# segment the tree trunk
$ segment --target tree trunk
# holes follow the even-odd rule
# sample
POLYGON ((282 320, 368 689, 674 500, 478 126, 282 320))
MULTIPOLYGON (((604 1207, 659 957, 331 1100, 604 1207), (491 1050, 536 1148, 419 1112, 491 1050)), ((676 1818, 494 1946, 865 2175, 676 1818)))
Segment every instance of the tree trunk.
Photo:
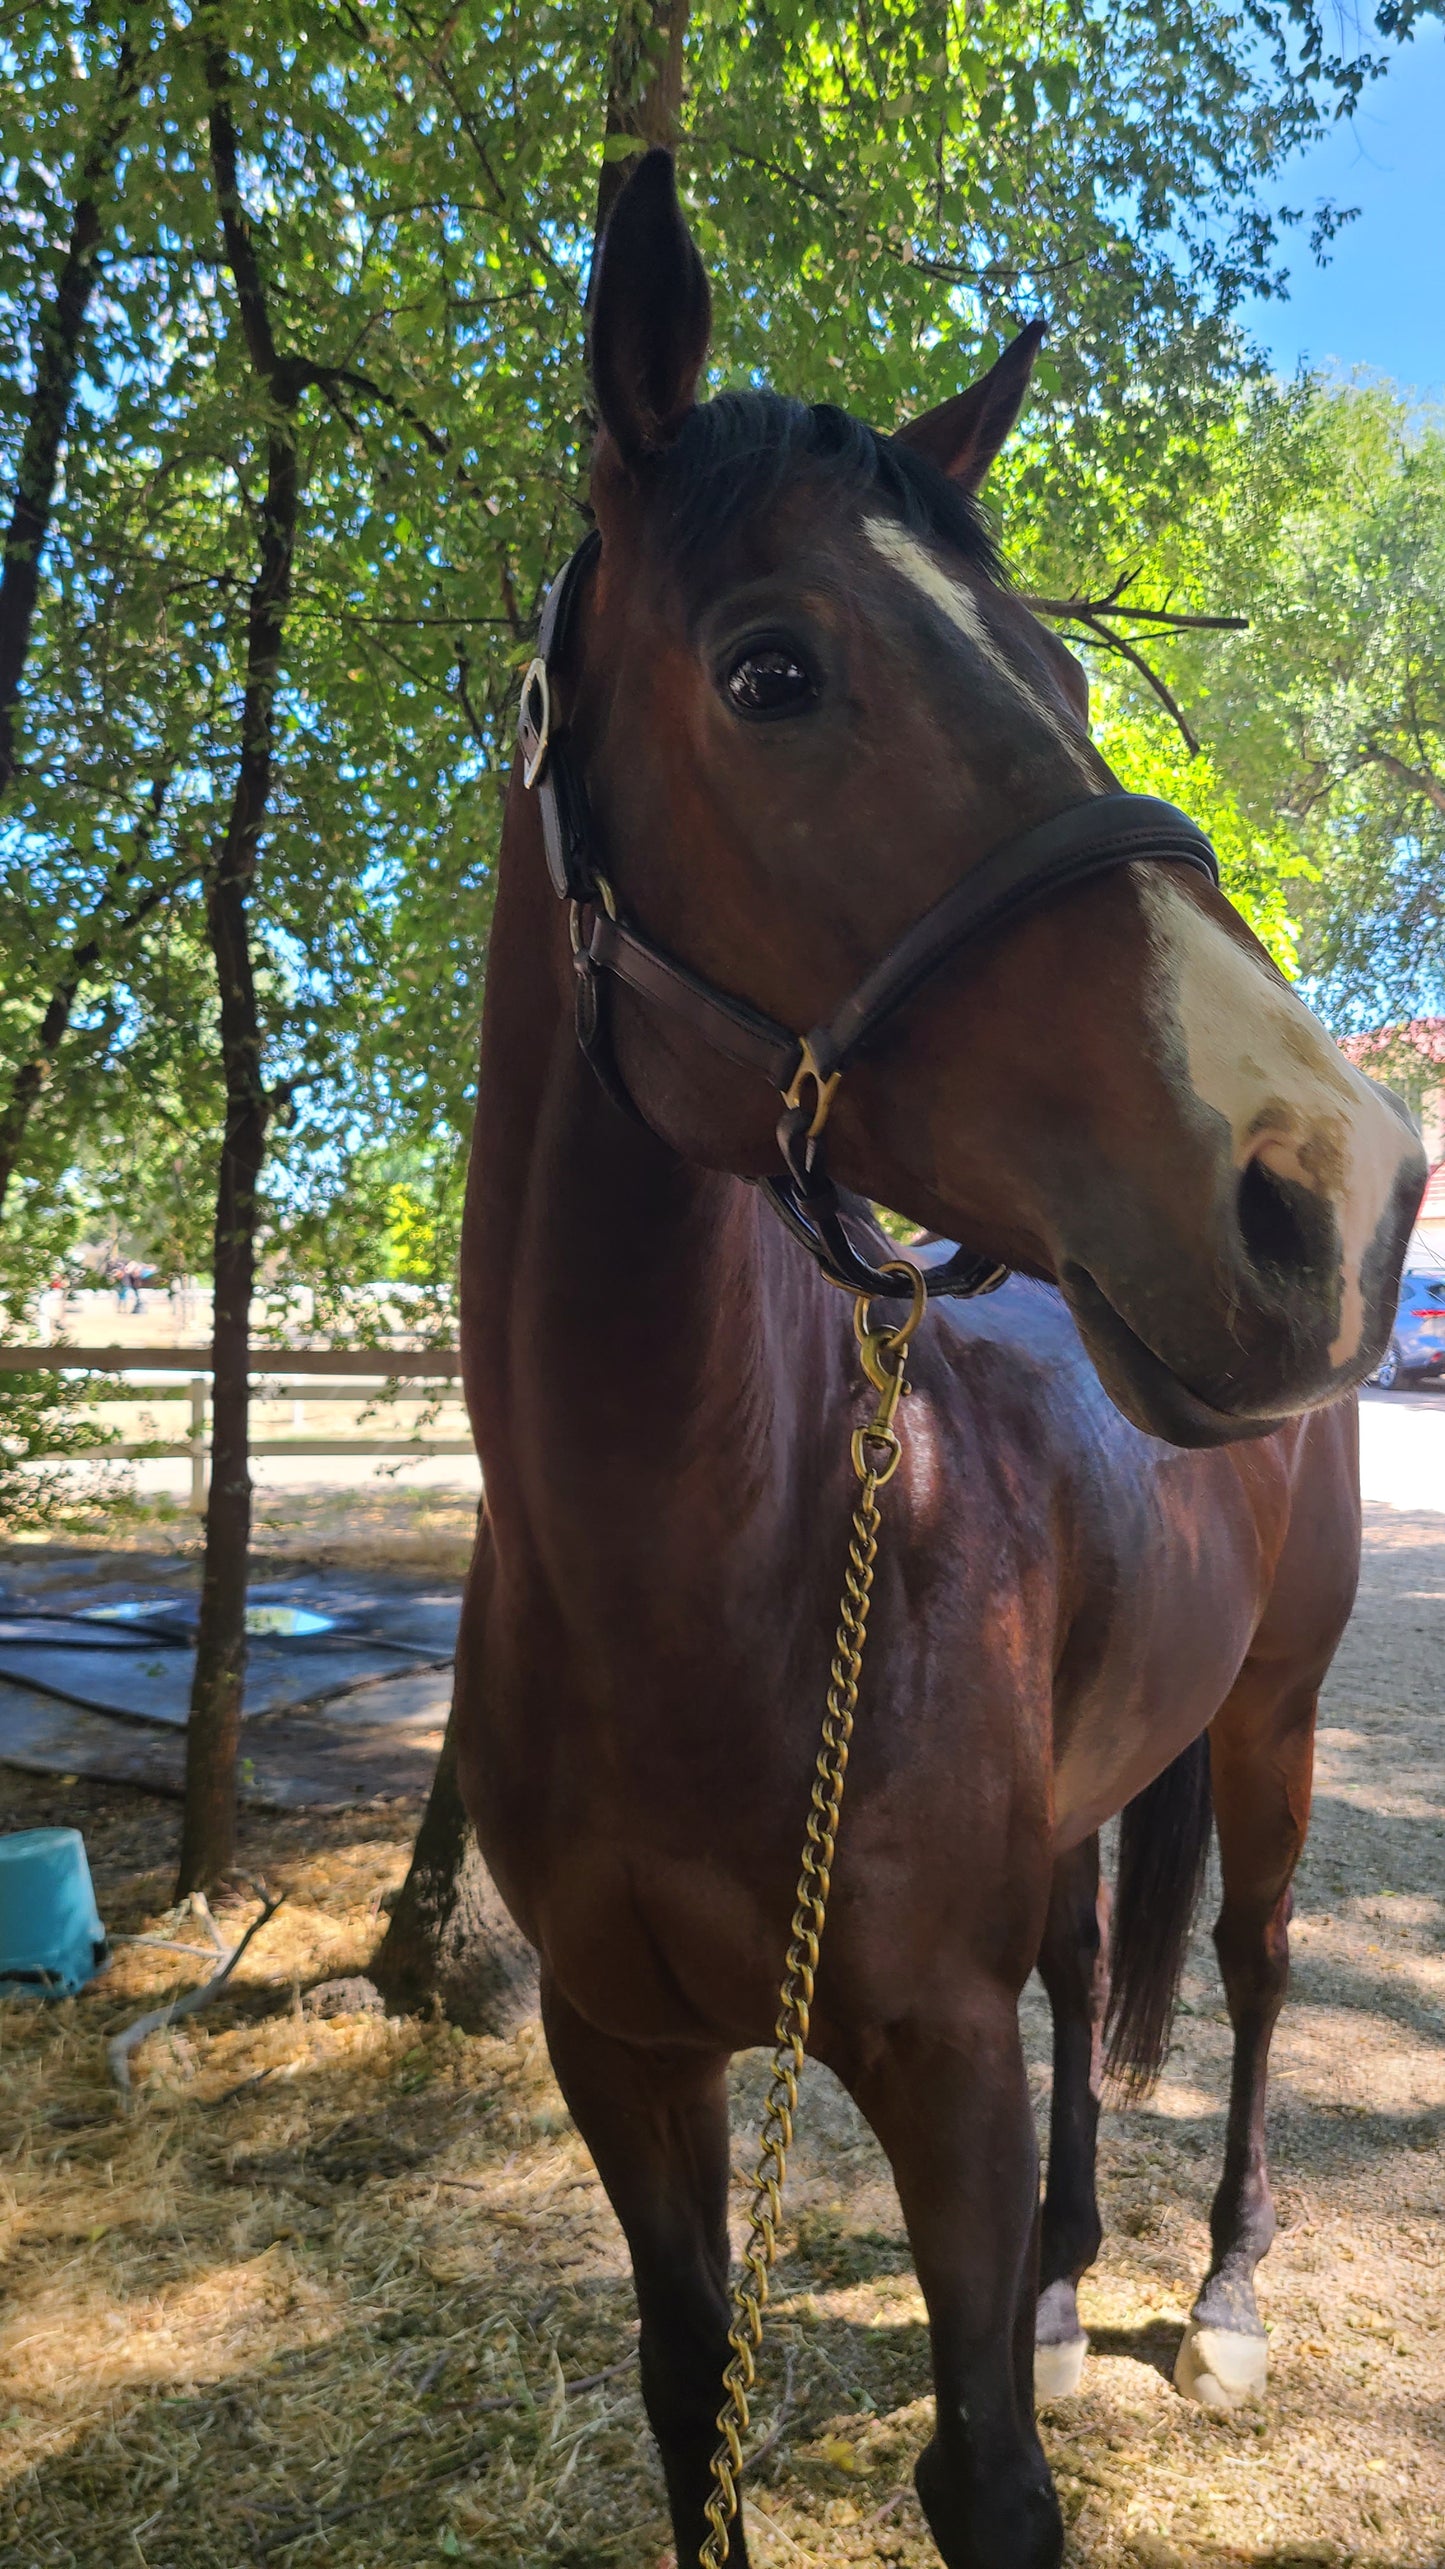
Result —
POLYGON ((32 1114, 45 1085, 53 1055, 68 1025, 78 984, 77 978, 68 978, 56 985, 37 1033, 33 1051, 16 1071, 9 1097, 0 1116, 0 1212, 1 1216, 32 1114))
MULTIPOLYGON (((433 1999, 448 2017, 470 2031, 503 2032, 533 2000, 536 1961, 505 1910, 481 1859, 458 1789, 453 1731, 455 1703, 406 1881, 371 1969, 377 1984, 393 2001, 414 2009, 433 1999)), ((683 92, 683 52, 690 0, 622 0, 609 54, 604 135, 634 135, 644 146, 676 144, 683 92)), ((595 279, 597 247, 630 163, 627 157, 604 157, 600 174, 591 271, 595 279)))
MULTIPOLYGON (((127 34, 122 32, 110 108, 85 153, 67 247, 52 303, 42 309, 36 334, 34 387, 18 460, 14 500, 0 560, 0 798, 9 789, 17 770, 16 714, 34 628, 44 551, 50 524, 104 228, 102 199, 133 111, 139 69, 127 34)), ((45 1084, 51 1058, 69 1023, 79 978, 95 954, 87 949, 71 959, 71 969, 58 980, 36 1034, 34 1050, 18 1069, 0 1121, 0 1213, 35 1104, 45 1084)))
POLYGON ((67 434, 86 321, 96 282, 97 256, 103 234, 102 193, 109 181, 134 105, 139 69, 127 35, 122 33, 110 107, 84 155, 68 243, 53 302, 42 309, 36 336, 34 387, 18 462, 15 495, 0 568, 0 797, 8 789, 16 772, 15 715, 33 630, 44 549, 52 517, 62 448, 67 434))
POLYGON ((449 1724, 407 1876, 370 1974, 392 2006, 413 2013, 434 2002, 449 2020, 470 2033, 502 2035, 537 2011, 537 1956, 511 1920, 485 1866, 457 1787, 454 1715, 449 1724))
POLYGON ((227 828, 208 888, 207 924, 216 966, 226 1104, 214 1233, 213 1440, 200 1619, 187 1737, 186 1788, 178 1894, 208 1886, 230 1870, 235 1858, 236 1770, 246 1659, 245 1621, 251 1518, 249 1459, 249 1315, 254 1276, 257 1203, 271 1104, 262 1078, 262 1043, 250 944, 249 896, 271 792, 275 703, 296 539, 299 493, 293 417, 302 378, 277 355, 250 228, 238 191, 236 136, 228 108, 229 62, 222 48, 206 44, 212 178, 247 348, 273 418, 266 440, 267 482, 258 567, 249 597, 246 676, 240 755, 227 828))
POLYGON ((253 1259, 251 1220, 236 1209, 248 1190, 254 1206, 254 1181, 264 1143, 264 1127, 248 1153, 246 1136, 234 1150, 228 1137, 217 1211, 212 1459, 197 1651, 188 1721, 183 1829, 176 1897, 211 1886, 231 1872, 236 1856, 236 1773, 246 1660, 245 1620, 251 1516, 249 1461, 248 1302, 253 1259), (223 1260, 220 1232, 229 1218, 233 1241, 223 1260))
POLYGON ((618 150, 619 138, 632 138, 641 149, 659 146, 674 148, 678 139, 683 90, 684 46, 690 0, 622 0, 609 52, 604 146, 594 230, 592 274, 596 272, 596 252, 617 197, 636 156, 618 150))
MULTIPOLYGON (((393 2007, 415 2013, 434 2003, 449 2020, 471 2034, 503 2035, 538 2010, 537 1957, 511 1919, 485 1865, 457 1783, 456 1697, 406 1878, 370 1968, 371 1977, 393 2007)), ((490 1539, 484 1507, 478 1519, 478 1548, 490 1539)))

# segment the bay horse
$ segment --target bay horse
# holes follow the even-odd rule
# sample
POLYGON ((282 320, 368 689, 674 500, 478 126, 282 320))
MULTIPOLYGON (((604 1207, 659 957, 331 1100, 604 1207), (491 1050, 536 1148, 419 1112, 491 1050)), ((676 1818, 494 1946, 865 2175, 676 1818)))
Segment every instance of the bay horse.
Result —
MULTIPOLYGON (((848 1444, 865 1413, 846 1301, 777 1221, 758 1180, 774 1167, 777 1096, 710 1027, 813 1025, 993 850, 1119 792, 1088 737, 1082 673, 1007 588, 973 496, 1024 398, 1032 330, 979 383, 894 435, 757 390, 699 403, 710 300, 664 153, 649 154, 618 200, 602 255, 593 318, 595 540, 533 694, 532 739, 506 801, 462 1262, 464 1374, 488 1503, 460 1632, 455 1720, 461 1788, 500 1891, 537 1952, 554 2070, 628 2238, 639 2304, 642 2389, 666 2478, 680 2569, 698 2562, 728 2328, 728 2056, 770 2036, 854 1486, 848 1444), (616 912, 633 977, 594 969, 599 920, 616 912), (537 781, 566 738, 571 801, 544 809, 537 781), (560 902, 582 836, 597 870, 560 902)), ((916 2484, 949 2569, 1045 2569, 1061 2556, 1060 2516, 1032 2414, 1040 2201, 1017 1999, 1041 1963, 1061 2027, 1053 2201, 1045 2226, 1045 2342, 1077 2341, 1072 2285, 1087 2256, 1094 1832, 1152 1786, 1167 1889, 1198 1850, 1198 1742, 1208 1732, 1224 1883, 1221 1943, 1237 2047, 1229 2158, 1198 2325, 1207 2338, 1258 2336, 1250 2276, 1264 2239, 1263 2064, 1284 1972, 1288 1879, 1305 1830, 1313 1701, 1348 1606, 1359 1540, 1351 1389, 1384 1347, 1424 1162, 1404 1111, 1345 1062, 1204 872, 1169 860, 1116 863, 938 959, 841 1082, 826 1138, 847 1189, 1016 1272, 989 1299, 931 1312, 913 1344, 902 1466, 891 1488, 811 2046, 848 2088, 891 2160, 931 2326, 937 2421, 916 2484)), ((1156 2007, 1162 1965, 1123 1952, 1125 2048, 1156 2007)))

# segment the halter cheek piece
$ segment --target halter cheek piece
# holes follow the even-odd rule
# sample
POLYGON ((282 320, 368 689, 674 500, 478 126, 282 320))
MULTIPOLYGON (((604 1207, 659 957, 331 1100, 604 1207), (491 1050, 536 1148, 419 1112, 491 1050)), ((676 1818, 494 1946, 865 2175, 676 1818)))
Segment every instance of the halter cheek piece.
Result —
MULTIPOLYGON (((535 656, 524 679, 519 726, 524 785, 538 797, 548 872, 558 897, 567 902, 577 986, 576 1021, 580 1047, 616 1103, 636 1114, 616 1070, 606 1032, 603 975, 613 975, 645 999, 670 1009, 726 1058, 767 1078, 783 1100, 777 1135, 784 1171, 761 1182, 776 1212, 833 1282, 874 1297, 907 1295, 909 1282, 869 1259, 848 1232, 843 1203, 824 1166, 823 1131, 844 1069, 938 967, 972 937, 1034 906, 1043 898, 1135 861, 1179 862, 1219 882, 1215 852, 1199 827, 1168 802, 1124 792, 1085 800, 996 847, 904 933, 829 1019, 801 1036, 690 972, 621 915, 609 880, 596 863, 586 788, 557 715, 553 692, 585 580, 601 548, 595 529, 574 553, 548 591, 535 656)), ((1002 1282, 1007 1270, 988 1258, 962 1248, 923 1269, 928 1295, 974 1296, 1002 1282)))

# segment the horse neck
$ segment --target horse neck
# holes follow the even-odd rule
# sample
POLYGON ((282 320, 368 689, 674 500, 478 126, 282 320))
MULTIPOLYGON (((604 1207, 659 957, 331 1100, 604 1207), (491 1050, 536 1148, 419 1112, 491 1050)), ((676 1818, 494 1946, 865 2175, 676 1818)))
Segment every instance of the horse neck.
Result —
POLYGON ((555 1585, 591 1591, 588 1565, 626 1551, 655 1586, 686 1573, 679 1545, 751 1552, 775 1537, 799 1477, 813 1469, 828 1385, 841 1377, 844 1311, 773 1222, 754 1187, 686 1163, 608 1097, 576 1046, 565 924, 549 886, 533 807, 514 782, 504 836, 484 1014, 481 1073, 462 1253, 463 1364, 499 1557, 520 1547, 543 1558, 555 1585))

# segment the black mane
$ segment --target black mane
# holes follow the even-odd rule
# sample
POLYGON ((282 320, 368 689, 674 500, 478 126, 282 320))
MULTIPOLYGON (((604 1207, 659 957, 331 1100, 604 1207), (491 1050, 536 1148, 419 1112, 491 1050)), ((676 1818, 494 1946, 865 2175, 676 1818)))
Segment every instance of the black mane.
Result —
POLYGON ((658 488, 665 539, 680 562, 695 563, 714 550, 738 525, 773 502, 792 473, 800 469, 842 494, 867 493, 879 497, 912 533, 947 543, 993 582, 1001 583, 1003 572, 997 545, 980 504, 924 458, 832 404, 809 405, 767 390, 724 393, 691 411, 660 465, 658 488))
POLYGON ((873 493, 911 532, 951 546, 994 583, 1003 583, 1003 565, 985 510, 925 458, 827 401, 791 401, 782 393, 719 393, 693 410, 663 460, 658 481, 664 539, 679 563, 698 563, 747 518, 766 508, 797 469, 842 493, 873 493))

